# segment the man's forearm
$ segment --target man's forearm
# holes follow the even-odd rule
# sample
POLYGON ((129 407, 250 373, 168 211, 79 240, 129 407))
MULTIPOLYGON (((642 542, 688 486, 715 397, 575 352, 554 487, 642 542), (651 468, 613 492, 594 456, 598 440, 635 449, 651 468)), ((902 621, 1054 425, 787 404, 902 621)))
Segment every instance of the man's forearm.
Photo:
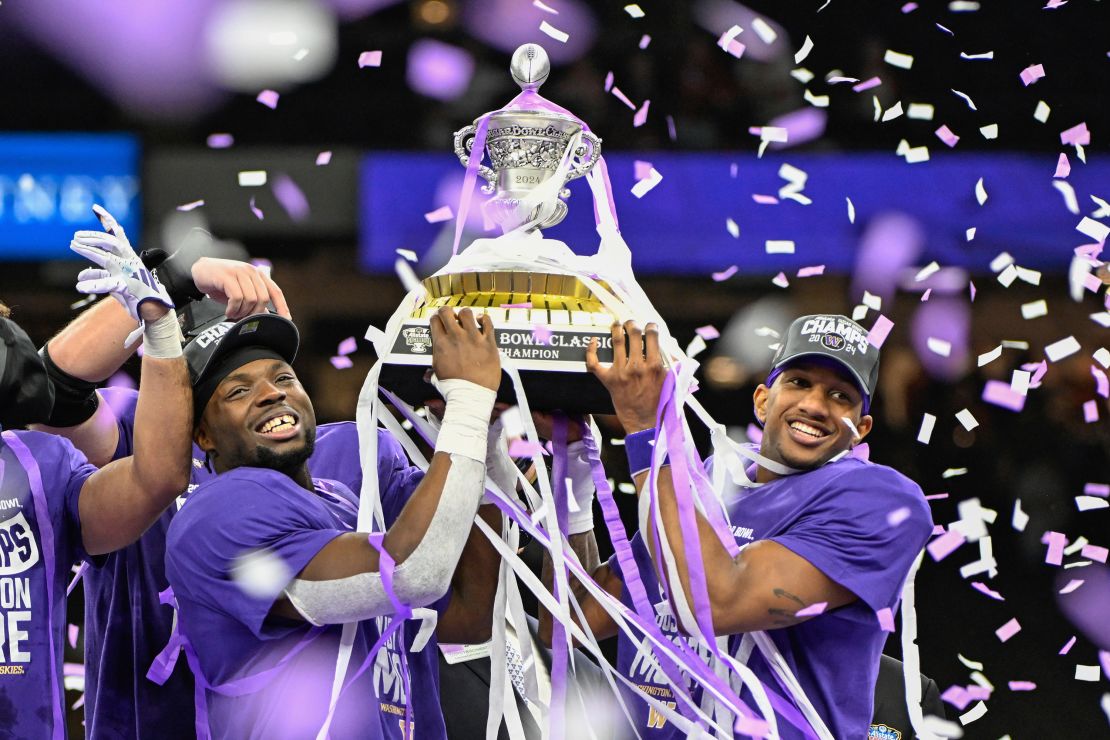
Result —
MULTIPOLYGON (((490 639, 493 609, 499 577, 501 559, 492 544, 475 524, 471 530, 452 579, 452 597, 447 609, 440 620, 437 635, 441 641, 451 643, 480 643, 490 639)), ((478 509, 478 514, 493 531, 500 532, 502 525, 502 514, 495 505, 484 505, 478 509)))
POLYGON ((51 359, 63 371, 76 378, 92 382, 99 382, 105 380, 118 370, 135 350, 123 347, 126 337, 136 328, 137 323, 117 300, 105 299, 83 312, 48 343, 51 359))

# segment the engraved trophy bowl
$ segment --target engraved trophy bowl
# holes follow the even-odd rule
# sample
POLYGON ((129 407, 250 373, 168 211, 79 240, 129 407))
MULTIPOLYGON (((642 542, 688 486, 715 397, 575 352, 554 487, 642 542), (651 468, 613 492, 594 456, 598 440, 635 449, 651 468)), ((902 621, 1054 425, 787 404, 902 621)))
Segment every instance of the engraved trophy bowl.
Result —
MULTIPOLYGON (((564 183, 587 174, 601 156, 601 140, 573 119, 552 110, 500 110, 488 116, 485 150, 490 166, 479 164, 478 172, 487 182, 482 192, 495 194, 486 206, 486 215, 506 232, 536 220, 535 228, 542 229, 558 224, 566 216, 567 206, 563 199, 569 197, 570 191, 561 185, 556 198, 535 206, 527 213, 521 213, 520 204, 525 197, 555 174, 565 156, 571 157, 564 183), (567 152, 569 144, 579 133, 581 137, 573 151, 567 152)), ((547 76, 549 68, 546 53, 536 44, 526 44, 515 52, 511 68, 514 79, 525 90, 537 90, 547 76)), ((467 167, 476 136, 478 120, 454 133, 454 151, 463 165, 467 167)))

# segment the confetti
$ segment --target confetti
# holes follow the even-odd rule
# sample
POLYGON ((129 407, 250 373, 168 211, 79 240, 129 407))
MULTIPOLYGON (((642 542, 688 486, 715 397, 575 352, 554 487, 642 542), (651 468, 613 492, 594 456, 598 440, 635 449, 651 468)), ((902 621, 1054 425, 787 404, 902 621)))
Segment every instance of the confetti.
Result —
POLYGON ((963 475, 968 472, 968 468, 948 468, 942 472, 942 478, 946 479, 963 475))
POLYGON ((330 359, 331 364, 337 369, 341 370, 351 368, 353 365, 353 361, 348 357, 340 355, 338 356, 332 356, 330 359))
POLYGON ((895 627, 894 618, 892 610, 889 608, 884 608, 876 611, 878 622, 882 630, 888 632, 895 632, 895 627))
POLYGON ((1046 315, 1048 311, 1047 306, 1047 302, 1043 299, 1033 302, 1022 304, 1021 311, 1023 318, 1028 320, 1046 315))
POLYGON ((1034 682, 1028 681, 1022 681, 1009 681, 1008 686, 1011 691, 1030 691, 1034 690, 1038 687, 1034 682))
POLYGON ((1086 423, 1093 423, 1098 421, 1099 417, 1098 404, 1093 400, 1084 402, 1083 406, 1084 418, 1086 423))
POLYGON ((752 20, 752 29, 764 44, 771 45, 777 38, 778 34, 765 20, 757 16, 752 20))
POLYGON ((905 14, 909 13, 918 8, 917 2, 907 2, 902 6, 901 11, 904 15, 905 14))
POLYGON ((1024 86, 1028 87, 1037 81, 1045 77, 1044 69, 1042 64, 1036 64, 1028 67, 1022 70, 1019 76, 1024 86))
POLYGON ((826 82, 829 84, 854 83, 860 82, 858 78, 845 77, 836 75, 826 77, 826 82))
POLYGON ((926 412, 923 416, 920 428, 917 437, 917 441, 923 444, 929 444, 933 430, 935 425, 936 417, 926 412))
POLYGON ((791 76, 803 84, 807 84, 814 79, 814 74, 809 70, 805 68, 797 68, 789 72, 791 76))
POLYGON ((519 438, 512 440, 509 446, 508 453, 513 458, 532 457, 538 454, 542 454, 543 448, 538 442, 534 442, 519 438))
POLYGON ((977 359, 977 366, 981 367, 1001 357, 1003 348, 1001 344, 995 348, 987 352, 980 354, 977 359))
POLYGON ((948 5, 950 12, 977 12, 980 8, 980 3, 968 0, 954 0, 948 5))
POLYGON ((1088 544, 1083 547, 1081 553, 1083 557, 1103 563, 1107 563, 1108 552, 1108 548, 1088 544))
POLYGON ((1004 597, 1002 597, 1000 593, 991 589, 983 583, 976 581, 971 584, 974 589, 984 594, 993 599, 1001 601, 1005 601, 1004 597))
POLYGON ((1056 362, 1077 352, 1081 349, 1077 340, 1073 336, 1069 336, 1045 347, 1045 353, 1050 362, 1056 362))
POLYGON ((945 340, 933 337, 927 337, 927 347, 931 352, 944 357, 949 357, 951 353, 951 343, 945 340))
POLYGON ((853 91, 859 93, 881 85, 881 77, 875 76, 859 83, 853 86, 853 91))
POLYGON ((614 86, 610 92, 631 110, 636 111, 636 106, 618 87, 614 86))
POLYGON ((789 280, 783 272, 779 272, 772 280, 773 284, 781 288, 785 288, 789 286, 789 280))
POLYGON ((1053 177, 1058 178, 1065 178, 1069 176, 1071 171, 1071 166, 1066 154, 1062 153, 1059 156, 1056 170, 1053 177))
POLYGON ((248 551, 231 561, 230 574, 231 578, 247 595, 257 598, 267 598, 272 599, 282 592, 293 576, 284 560, 269 550, 262 549, 248 551))
POLYGON ((561 43, 565 43, 569 38, 569 34, 556 28, 545 20, 541 22, 539 30, 553 39, 561 43))
POLYGON ((258 171, 240 171, 238 174, 238 183, 240 187, 253 187, 265 185, 267 181, 267 172, 263 170, 258 171))
POLYGON ((967 104, 971 110, 976 111, 978 110, 976 106, 971 97, 964 93, 954 89, 950 89, 953 93, 964 100, 967 104))
POLYGON ((209 148, 218 149, 228 148, 232 146, 234 142, 233 136, 229 133, 212 133, 207 138, 206 143, 209 148))
POLYGON ((712 273, 712 279, 716 282, 721 282, 727 280, 738 272, 738 266, 734 264, 722 271, 712 273))
POLYGON ((1086 483, 1084 487, 1084 493, 1088 495, 1095 495, 1105 498, 1110 497, 1110 484, 1092 483, 1086 483))
POLYGON ((739 227, 735 221, 731 218, 726 218, 726 229, 730 235, 734 238, 739 238, 739 227))
POLYGON ((897 526, 904 522, 911 514, 909 507, 901 507, 888 513, 887 518, 888 526, 897 526))
POLYGON ((743 54, 746 48, 744 44, 735 39, 743 30, 739 25, 733 25, 720 36, 717 43, 718 47, 739 59, 743 54))
POLYGON ((890 108, 883 112, 881 120, 884 122, 895 119, 903 115, 903 109, 900 101, 898 101, 890 108))
POLYGON ((332 151, 326 150, 319 153, 316 158, 315 163, 318 166, 325 166, 329 164, 331 160, 332 156, 332 151))
POLYGON ((641 198, 648 192, 658 185, 663 179, 661 174, 653 167, 649 171, 648 177, 637 182, 631 189, 632 194, 637 198, 641 198))
POLYGON ((1042 536, 1041 543, 1047 545, 1045 560, 1047 564, 1060 566, 1062 563, 1063 551, 1067 541, 1066 537, 1063 533, 1052 531, 1048 531, 1042 536))
POLYGON ((946 125, 943 125, 934 132, 949 148, 954 147, 958 142, 960 137, 951 131, 946 125))
POLYGON ((1088 217, 1084 217, 1076 227, 1076 230, 1100 243, 1104 243, 1110 234, 1110 226, 1107 225, 1088 217))
POLYGON ((306 58, 310 51, 306 48, 300 48, 293 56, 293 60, 299 62, 306 58))
POLYGON ((907 148, 905 151, 905 161, 910 164, 928 161, 930 158, 929 149, 925 146, 917 146, 919 147, 907 148))
POLYGON ((450 220, 453 218, 453 212, 450 206, 446 206, 446 205, 423 215, 427 223, 438 223, 450 220))
POLYGON ((795 617, 808 617, 820 615, 825 611, 828 605, 827 602, 817 602, 808 606, 807 606, 795 613, 795 617))
POLYGON ((176 207, 176 211, 186 212, 191 211, 206 204, 204 199, 200 199, 198 200, 183 204, 176 207))
POLYGON ((945 533, 929 542, 926 548, 933 559, 938 562, 946 557, 967 541, 962 533, 955 529, 949 529, 945 533))
POLYGON ((939 271, 940 267, 936 261, 932 261, 918 272, 915 276, 915 282, 921 282, 929 277, 939 271))
POLYGON ((976 227, 971 227, 966 230, 965 235, 966 241, 970 242, 974 239, 977 231, 976 227))
POLYGON ((604 89, 607 93, 610 91, 613 85, 614 79, 614 73, 610 70, 605 78, 604 89))
POLYGON ((1084 579, 1071 579, 1068 584, 1058 591, 1059 594, 1064 595, 1071 593, 1081 586, 1084 582, 1084 579))
POLYGON ((1096 383, 1096 393, 1105 398, 1110 398, 1110 379, 1105 372, 1091 364, 1090 369, 1092 375, 1095 379, 1096 383))
POLYGON ((765 252, 768 254, 793 254, 795 251, 795 243, 791 240, 766 240, 765 245, 765 252))
POLYGON ((1049 117, 1051 109, 1043 100, 1038 102, 1033 115, 1036 120, 1042 123, 1046 123, 1049 117))
POLYGON ((812 105, 819 108, 824 108, 829 106, 830 98, 828 95, 819 95, 821 96, 813 95, 807 88, 803 94, 803 98, 812 105))
POLYGON ((856 211, 853 203, 850 198, 846 197, 847 209, 849 222, 853 224, 855 223, 856 211))
POLYGON ((1074 676, 1076 680, 1088 682, 1096 682, 1100 680, 1101 674, 1100 665, 1089 665, 1077 664, 1075 668, 1075 672, 1074 676))
POLYGON ((536 342, 542 345, 546 345, 550 344, 553 333, 547 325, 539 323, 533 324, 533 337, 536 342))
POLYGON ((778 198, 769 195, 759 194, 753 194, 752 197, 757 204, 766 205, 771 205, 778 204, 779 202, 778 198))
POLYGON ((984 139, 991 140, 997 139, 999 130, 998 124, 990 124, 979 128, 979 130, 984 139))
POLYGON ((634 127, 640 127, 646 122, 651 101, 649 100, 645 100, 640 108, 636 112, 633 119, 633 123, 634 127))
POLYGON ((706 340, 710 340, 718 338, 720 335, 719 331, 712 325, 704 325, 706 326, 699 327, 695 329, 696 334, 706 340))
POLYGON ((1060 192, 1064 199, 1067 210, 1072 213, 1077 215, 1080 213, 1078 204, 1074 190, 1070 184, 1061 180, 1053 180, 1052 185, 1060 192))
POLYGON ((256 98, 257 102, 271 109, 276 109, 280 96, 275 90, 266 89, 259 93, 256 98))
POLYGON ((1081 145, 1085 146, 1090 144, 1090 134, 1085 121, 1064 131, 1060 135, 1061 143, 1071 145, 1081 145))
POLYGON ((995 630, 995 634, 1001 642, 1005 643, 1020 631, 1021 627, 1017 619, 1013 618, 999 628, 995 630))
POLYGON ((643 18, 645 14, 638 4, 630 4, 623 7, 629 16, 635 19, 643 18))
POLYGON ((795 64, 800 64, 811 52, 814 46, 812 40, 808 34, 805 38, 801 48, 795 53, 794 58, 795 64))
POLYGON ((71 648, 76 648, 76 645, 79 634, 79 626, 72 624, 68 624, 68 641, 71 648))
POLYGON ((985 189, 982 176, 977 182, 975 188, 975 193, 977 201, 980 205, 984 205, 988 198, 988 195, 985 189))
POLYGON ((956 418, 967 431, 970 431, 974 429, 979 425, 977 421, 969 410, 965 408, 955 414, 956 418))
POLYGON ((998 380, 986 380, 981 398, 985 402, 1017 412, 1023 411, 1027 394, 1015 390, 1012 385, 998 380))
MULTIPOLYGON (((1110 352, 1105 348, 1101 348, 1093 353, 1092 357, 1104 367, 1110 369, 1110 352)), ((1105 326, 1110 326, 1110 322, 1102 324, 1105 326)), ((1110 315, 1106 315, 1108 319, 1110 319, 1110 315)), ((1097 316, 1098 314, 1092 316, 1097 316)))
POLYGON ((1076 636, 1072 636, 1058 652, 1058 655, 1066 655, 1074 645, 1077 639, 1076 636))
POLYGON ((814 266, 803 267, 798 270, 797 275, 798 278, 803 278, 821 275, 823 275, 825 270, 826 265, 818 265, 814 266))
POLYGON ((650 162, 639 160, 634 160, 634 179, 638 181, 645 179, 649 177, 652 169, 652 165, 650 162))
POLYGON ((888 49, 885 53, 884 58, 884 62, 891 65, 899 68, 908 70, 912 68, 914 57, 910 55, 893 51, 888 49))
POLYGON ((395 250, 396 255, 397 254, 408 261, 414 263, 418 261, 417 255, 414 251, 406 249, 399 248, 395 250))
POLYGON ((959 720, 962 725, 966 725, 977 720, 986 714, 988 710, 985 704, 980 700, 973 708, 964 713, 959 716, 959 720))
POLYGON ((907 117, 916 120, 932 120, 934 116, 934 107, 932 104, 910 103, 907 108, 907 117))
POLYGON ((365 51, 361 52, 358 58, 358 64, 359 68, 374 67, 380 67, 382 60, 382 50, 373 50, 371 51, 365 51))
POLYGON ((308 218, 310 214, 309 204, 302 190, 288 175, 280 174, 274 178, 271 188, 275 198, 293 221, 300 222, 308 218))
POLYGON ((550 14, 558 15, 558 10, 548 6, 540 0, 533 0, 533 6, 541 10, 550 14))
POLYGON ((868 342, 877 348, 881 348, 894 325, 892 321, 880 313, 868 335, 868 342))
POLYGON ((960 53, 960 57, 965 60, 993 60, 994 56, 994 51, 989 51, 987 52, 970 54, 963 52, 960 53))
POLYGON ((641 38, 638 46, 642 50, 647 49, 651 41, 651 36, 645 33, 641 38))

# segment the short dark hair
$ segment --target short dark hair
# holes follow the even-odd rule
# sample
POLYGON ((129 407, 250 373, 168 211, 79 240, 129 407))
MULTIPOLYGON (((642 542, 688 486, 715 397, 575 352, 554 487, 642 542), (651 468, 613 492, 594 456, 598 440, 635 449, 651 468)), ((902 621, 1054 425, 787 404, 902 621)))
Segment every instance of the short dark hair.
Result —
POLYGON ((11 314, 11 309, 4 303, 0 300, 0 318, 9 318, 11 314))

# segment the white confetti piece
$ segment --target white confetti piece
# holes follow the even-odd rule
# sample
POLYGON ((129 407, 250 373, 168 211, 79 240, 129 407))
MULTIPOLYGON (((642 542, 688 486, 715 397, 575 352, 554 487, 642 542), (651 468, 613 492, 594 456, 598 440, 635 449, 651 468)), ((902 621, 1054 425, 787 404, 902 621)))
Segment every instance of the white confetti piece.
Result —
POLYGON ((1075 680, 1090 682, 1096 682, 1100 680, 1101 673, 1099 665, 1089 665, 1077 664, 1075 668, 1075 680))
POLYGON ((765 44, 769 45, 774 43, 778 36, 777 32, 763 19, 757 16, 752 20, 752 29, 761 40, 765 44))
POLYGON ((1030 385, 1031 372, 1018 369, 1013 371, 1010 386, 1011 390, 1015 393, 1022 396, 1027 396, 1030 385))
POLYGON ((1052 109, 1042 100, 1037 103, 1033 116, 1036 120, 1042 123, 1046 123, 1052 109))
POLYGON ((1015 265, 1009 263, 997 277, 998 282, 1005 287, 1009 287, 1017 277, 1017 269, 1015 265))
POLYGON ((804 68, 796 68, 790 72, 790 75, 804 85, 807 84, 814 79, 815 75, 808 69, 804 68))
POLYGON ((565 43, 569 38, 569 34, 556 28, 545 20, 541 22, 540 31, 555 40, 561 43, 565 43))
POLYGON ((1017 278, 1032 285, 1039 285, 1041 278, 1041 272, 1015 265, 1015 272, 1017 278))
POLYGON ((851 199, 846 197, 847 209, 849 221, 850 223, 854 224, 855 222, 856 213, 854 205, 851 199))
POLYGON ((643 18, 645 14, 638 4, 630 4, 623 7, 629 16, 635 19, 643 18))
POLYGON ((822 108, 828 107, 830 102, 830 96, 826 95, 814 95, 808 88, 803 91, 803 98, 809 103, 815 107, 822 108))
POLYGON ((1015 617, 994 632, 1000 641, 1004 643, 1006 642, 1021 630, 1021 626, 1015 617))
POLYGON ((738 58, 743 53, 744 45, 736 41, 736 37, 744 31, 739 25, 733 25, 719 37, 717 44, 719 48, 728 52, 738 58), (736 51, 737 47, 739 51, 736 51))
POLYGON ((929 160, 930 156, 928 148, 925 146, 919 146, 908 149, 905 154, 905 161, 910 164, 924 162, 929 160))
POLYGON ((923 444, 929 444, 931 439, 936 420, 935 416, 926 412, 923 416, 920 428, 917 437, 917 441, 923 444))
POLYGON ((1020 72, 1019 76, 1024 86, 1028 86, 1033 84, 1039 80, 1045 77, 1045 72, 1042 64, 1034 64, 1024 69, 1020 72))
POLYGON ((559 11, 543 3, 542 0, 533 0, 533 6, 543 11, 557 16, 559 11))
POLYGON ((1064 199, 1067 210, 1073 214, 1078 215, 1080 212, 1076 195, 1074 189, 1069 182, 1058 180, 1052 180, 1052 186, 1060 192, 1064 199))
POLYGON ((1100 243, 1105 242, 1110 232, 1110 227, 1100 222, 1088 217, 1084 217, 1076 227, 1076 230, 1100 243))
POLYGON ((897 118, 903 115, 902 103, 898 100, 893 106, 882 113, 882 122, 886 122, 897 118))
POLYGON ((877 311, 881 310, 882 300, 881 296, 874 295, 865 290, 861 302, 869 308, 877 311))
POLYGON ((726 228, 729 234, 734 238, 739 238, 739 228, 736 222, 731 218, 726 218, 726 228))
POLYGON ((971 412, 965 408, 955 414, 956 418, 967 431, 971 431, 976 428, 979 424, 971 412))
POLYGON ((915 282, 920 282, 926 279, 935 273, 939 271, 940 267, 936 261, 932 261, 918 272, 915 277, 915 282))
POLYGON ((979 128, 979 130, 984 139, 993 140, 998 138, 999 129, 998 124, 990 124, 979 128))
POLYGON ((973 0, 953 0, 949 3, 948 7, 951 12, 977 12, 980 8, 980 3, 973 0))
POLYGON ((980 662, 966 658, 958 653, 957 658, 964 666, 970 670, 981 671, 984 669, 984 665, 980 662))
POLYGON ((942 478, 947 479, 964 475, 968 472, 968 468, 947 468, 942 473, 942 478))
POLYGON ((811 52, 814 46, 812 40, 808 34, 805 38, 801 48, 795 54, 794 58, 795 64, 800 64, 811 52))
POLYGON ((651 190, 663 180, 662 176, 653 166, 649 172, 647 177, 639 181, 632 187, 631 191, 634 196, 641 199, 645 194, 651 190))
POLYGON ((949 357, 951 353, 951 343, 945 340, 933 337, 927 337, 927 346, 930 351, 938 355, 945 357, 949 357))
POLYGON ((974 102, 969 95, 958 90, 952 89, 951 90, 953 93, 964 100, 967 104, 971 110, 976 111, 978 110, 974 102))
POLYGON ((267 173, 264 169, 257 171, 240 171, 238 174, 238 183, 240 187, 255 187, 265 185, 267 181, 267 173))
POLYGON ((868 310, 866 306, 862 305, 858 305, 854 307, 853 312, 851 316, 852 320, 858 322, 865 318, 868 310))
POLYGON ((370 51, 364 51, 359 55, 358 62, 359 68, 373 67, 376 68, 381 66, 382 58, 382 50, 372 50, 370 51))
POLYGON ((1046 300, 1043 299, 1033 302, 1022 304, 1021 311, 1023 318, 1028 320, 1046 315, 1048 311, 1046 300))
POLYGON ((975 238, 976 232, 976 227, 971 227, 966 230, 965 235, 966 241, 970 242, 975 238))
POLYGON ((394 264, 395 272, 398 276, 406 292, 410 292, 422 287, 419 279, 408 262, 404 259, 397 259, 394 264))
POLYGON ((1110 352, 1105 348, 1101 348, 1093 353, 1092 357, 1105 368, 1110 369, 1110 352))
POLYGON ((795 251, 795 243, 791 240, 767 240, 765 243, 765 250, 767 254, 793 254, 795 251))
POLYGON ((914 59, 912 55, 896 52, 888 49, 885 53, 883 61, 892 66, 908 70, 912 68, 914 59))
POLYGON ((1082 512, 1092 510, 1110 508, 1110 501, 1093 496, 1083 495, 1075 496, 1075 502, 1077 506, 1078 510, 1082 512))
POLYGON ((914 120, 933 120, 935 110, 933 104, 910 103, 907 108, 907 117, 914 120))
POLYGON ((965 60, 993 60, 994 56, 994 51, 989 51, 987 52, 970 54, 963 52, 960 53, 960 57, 965 60))
POLYGON ((450 206, 445 205, 433 211, 424 214, 425 220, 429 223, 437 223, 447 221, 453 218, 453 212, 450 206))
POLYGON ((1001 252, 992 260, 989 266, 992 272, 998 272, 1010 265, 1014 264, 1014 258, 1007 252, 1001 252))
POLYGON ((399 255, 410 262, 417 262, 418 259, 416 254, 414 251, 406 249, 399 248, 394 251, 399 255))
POLYGON ((879 122, 883 114, 883 109, 878 96, 873 96, 874 121, 879 122))
POLYGON ((987 364, 996 360, 1001 356, 1003 348, 1001 344, 995 348, 978 356, 977 363, 977 367, 982 367, 987 364))
POLYGON ((1045 353, 1050 362, 1056 362, 1077 352, 1081 349, 1077 340, 1073 336, 1069 336, 1045 347, 1045 353))
POLYGON ((292 57, 294 61, 303 61, 307 57, 309 53, 309 49, 305 48, 301 48, 292 57))
POLYGON ((979 701, 969 710, 959 716, 960 723, 965 726, 983 717, 988 711, 985 702, 979 701))
POLYGON ((1098 312, 1090 315, 1091 320, 1106 328, 1110 328, 1110 312, 1098 312))
POLYGON ((784 272, 779 272, 772 280, 773 284, 781 288, 787 288, 789 285, 789 281, 784 272))
POLYGON ((988 195, 985 189, 983 177, 978 179, 975 188, 975 193, 977 201, 980 205, 984 205, 988 198, 988 195))
POLYGON ((329 164, 332 158, 332 151, 328 150, 319 153, 316 158, 315 163, 318 166, 325 166, 329 164))
POLYGON ((622 493, 631 494, 636 494, 636 489, 634 484, 626 482, 623 482, 618 485, 618 491, 622 493))
POLYGON ((1029 516, 1021 508, 1021 502, 1019 498, 1015 502, 1011 523, 1014 530, 1022 532, 1024 531, 1029 521, 1029 516))
POLYGON ((923 718, 923 722, 925 731, 945 740, 955 740, 963 737, 963 732, 959 725, 954 722, 932 715, 927 714, 923 718))
POLYGON ((1085 579, 1071 579, 1068 584, 1058 591, 1059 594, 1064 595, 1074 592, 1078 588, 1083 585, 1085 579))

